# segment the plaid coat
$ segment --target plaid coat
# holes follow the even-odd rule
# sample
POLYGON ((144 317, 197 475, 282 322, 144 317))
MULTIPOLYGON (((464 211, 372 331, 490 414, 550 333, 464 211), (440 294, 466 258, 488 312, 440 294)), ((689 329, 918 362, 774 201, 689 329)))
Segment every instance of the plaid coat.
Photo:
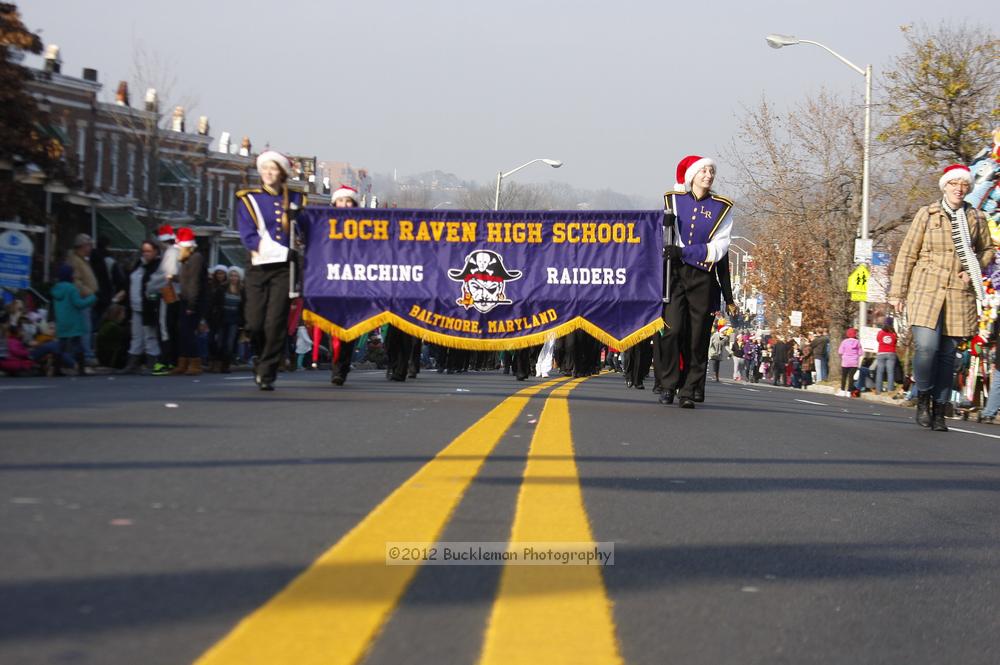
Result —
MULTIPOLYGON (((974 291, 971 284, 964 284, 958 276, 963 268, 954 248, 951 232, 951 221, 939 202, 921 208, 917 213, 900 248, 896 261, 889 298, 905 300, 909 325, 936 328, 943 306, 944 310, 944 335, 957 337, 969 337, 977 331, 978 317, 974 291)), ((993 259, 994 253, 987 223, 980 212, 967 206, 966 213, 973 247, 981 268, 985 268, 993 259)))

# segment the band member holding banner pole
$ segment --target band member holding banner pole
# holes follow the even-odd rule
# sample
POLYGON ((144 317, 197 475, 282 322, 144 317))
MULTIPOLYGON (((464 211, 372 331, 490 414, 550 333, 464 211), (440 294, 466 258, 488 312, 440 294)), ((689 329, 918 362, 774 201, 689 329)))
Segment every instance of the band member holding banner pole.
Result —
POLYGON ((677 168, 675 190, 665 194, 665 209, 673 212, 674 244, 665 246, 664 253, 669 291, 664 297, 663 316, 666 326, 659 338, 654 353, 654 367, 662 392, 659 398, 660 404, 672 404, 676 394, 681 408, 694 408, 695 402, 703 400, 710 327, 714 313, 718 308, 717 265, 728 254, 732 223, 729 213, 733 202, 713 193, 711 189, 716 175, 716 166, 713 159, 692 155, 681 160, 677 168))
POLYGON ((290 306, 290 230, 294 211, 306 207, 305 193, 288 190, 287 182, 291 166, 288 158, 278 152, 269 150, 258 156, 256 164, 261 180, 261 188, 238 191, 237 226, 243 243, 251 257, 251 264, 246 272, 245 284, 246 302, 245 310, 246 326, 257 360, 254 368, 256 383, 261 390, 273 391, 279 363, 286 341, 286 331, 290 306))
MULTIPOLYGON (((331 361, 331 384, 342 387, 351 368, 351 362, 357 339, 349 341, 341 340, 336 358, 331 361)), ((343 184, 331 194, 331 205, 336 208, 354 208, 359 206, 358 192, 355 188, 343 184)))

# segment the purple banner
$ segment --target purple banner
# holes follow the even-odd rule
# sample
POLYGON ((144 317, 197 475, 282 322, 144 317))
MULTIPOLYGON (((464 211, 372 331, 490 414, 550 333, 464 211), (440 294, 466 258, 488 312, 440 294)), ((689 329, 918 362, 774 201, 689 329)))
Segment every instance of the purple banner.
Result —
POLYGON ((348 341, 387 322, 430 342, 459 348, 491 350, 522 348, 582 328, 611 347, 626 348, 660 329, 662 274, 662 211, 591 211, 507 212, 435 210, 305 208, 297 219, 306 243, 303 286, 306 320, 348 341))

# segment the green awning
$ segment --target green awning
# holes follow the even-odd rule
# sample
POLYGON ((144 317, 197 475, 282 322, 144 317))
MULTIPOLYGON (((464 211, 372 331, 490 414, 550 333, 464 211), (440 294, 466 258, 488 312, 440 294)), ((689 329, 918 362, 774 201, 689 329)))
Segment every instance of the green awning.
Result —
POLYGON ((144 224, 130 212, 126 210, 98 209, 98 234, 107 236, 110 242, 110 249, 130 251, 138 250, 143 242, 147 237, 147 233, 144 224))
POLYGON ((220 262, 230 266, 245 267, 248 263, 248 254, 245 248, 239 240, 232 240, 230 241, 221 241, 219 244, 219 254, 220 262))

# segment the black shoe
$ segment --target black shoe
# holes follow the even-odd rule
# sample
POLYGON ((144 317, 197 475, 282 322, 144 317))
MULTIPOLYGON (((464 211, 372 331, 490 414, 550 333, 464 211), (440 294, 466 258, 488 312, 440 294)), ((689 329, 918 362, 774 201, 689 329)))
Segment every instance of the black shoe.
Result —
POLYGON ((344 385, 345 381, 344 377, 340 375, 335 375, 331 377, 331 382, 333 385, 340 386, 344 385))
POLYGON ((395 375, 391 375, 388 377, 390 381, 401 382, 405 382, 405 377, 398 377, 395 375))
POLYGON ((932 409, 932 418, 931 427, 932 431, 943 432, 949 431, 945 421, 946 403, 934 402, 932 409))
POLYGON ((686 409, 695 409, 695 402, 692 398, 682 397, 679 400, 679 408, 686 409))
POLYGON ((918 395, 916 409, 916 414, 915 419, 919 426, 926 428, 930 428, 932 423, 932 417, 931 410, 932 402, 930 392, 919 392, 918 395))
POLYGON ((626 377, 625 382, 627 388, 632 388, 633 386, 631 379, 627 378, 626 377))
POLYGON ((660 395, 658 399, 658 403, 665 405, 669 405, 673 403, 675 394, 673 390, 663 390, 660 395))
POLYGON ((262 391, 274 391, 275 389, 273 383, 270 381, 262 380, 259 384, 259 389, 262 391))
POLYGON ((411 372, 407 374, 407 378, 412 379, 413 379, 417 378, 417 374, 415 372, 411 372))
POLYGON ((704 392, 702 389, 695 389, 693 392, 692 401, 698 403, 703 403, 705 399, 704 392))

